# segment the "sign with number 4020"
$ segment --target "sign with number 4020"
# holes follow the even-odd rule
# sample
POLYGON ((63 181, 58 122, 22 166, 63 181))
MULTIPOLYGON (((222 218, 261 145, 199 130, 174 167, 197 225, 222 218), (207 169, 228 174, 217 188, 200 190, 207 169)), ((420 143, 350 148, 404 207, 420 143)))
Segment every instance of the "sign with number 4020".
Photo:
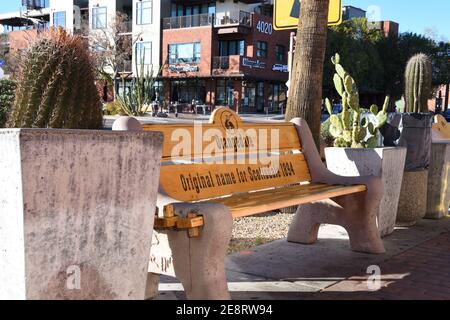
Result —
POLYGON ((256 27, 256 29, 260 32, 265 34, 272 35, 273 31, 273 24, 271 23, 266 22, 262 21, 258 21, 256 27))

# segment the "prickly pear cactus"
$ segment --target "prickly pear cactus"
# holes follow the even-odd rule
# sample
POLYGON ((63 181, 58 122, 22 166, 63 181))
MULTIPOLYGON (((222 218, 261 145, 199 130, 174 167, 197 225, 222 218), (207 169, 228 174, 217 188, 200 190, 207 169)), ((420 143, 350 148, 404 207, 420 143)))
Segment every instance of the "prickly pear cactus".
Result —
POLYGON ((357 86, 353 78, 348 74, 340 63, 340 57, 337 53, 332 59, 332 63, 335 65, 336 73, 334 76, 333 81, 338 94, 342 97, 342 112, 337 115, 332 112, 332 105, 329 99, 326 99, 326 108, 330 115, 330 124, 329 131, 334 139, 334 147, 341 147, 364 148, 373 148, 377 146, 377 135, 378 131, 387 121, 387 109, 389 104, 390 98, 386 97, 382 110, 379 110, 378 106, 374 105, 370 106, 370 113, 372 113, 374 120, 370 120, 366 117, 362 118, 363 109, 359 105, 359 94, 357 86))
POLYGON ((86 129, 97 129, 102 127, 101 101, 95 83, 95 76, 92 61, 84 39, 80 37, 70 35, 61 29, 52 29, 40 35, 25 53, 17 83, 16 98, 7 125, 8 127, 86 129))

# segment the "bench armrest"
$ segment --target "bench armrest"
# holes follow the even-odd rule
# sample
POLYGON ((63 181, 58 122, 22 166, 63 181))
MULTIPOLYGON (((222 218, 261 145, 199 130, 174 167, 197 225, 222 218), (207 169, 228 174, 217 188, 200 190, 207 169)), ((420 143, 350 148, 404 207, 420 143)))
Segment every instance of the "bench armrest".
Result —
POLYGON ((369 188, 375 188, 382 191, 381 178, 373 176, 346 177, 337 175, 333 173, 326 167, 321 158, 314 141, 308 125, 304 119, 300 118, 296 118, 291 121, 296 126, 302 145, 302 151, 307 161, 313 183, 318 183, 346 185, 364 184, 369 188))

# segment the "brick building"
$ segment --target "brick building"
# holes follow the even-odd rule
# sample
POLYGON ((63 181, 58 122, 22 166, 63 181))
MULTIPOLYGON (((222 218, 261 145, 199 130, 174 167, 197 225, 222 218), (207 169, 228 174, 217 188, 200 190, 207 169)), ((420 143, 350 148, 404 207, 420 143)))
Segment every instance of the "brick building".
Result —
POLYGON ((288 56, 290 31, 273 31, 272 17, 273 7, 265 1, 237 1, 225 0, 216 2, 206 1, 171 1, 175 8, 171 12, 172 17, 163 18, 162 57, 164 64, 163 72, 164 96, 167 103, 176 102, 189 104, 193 100, 213 106, 228 106, 240 112, 264 112, 266 107, 271 111, 278 111, 286 105, 286 83, 288 79, 288 56), (193 10, 197 5, 198 14, 192 15, 193 10))

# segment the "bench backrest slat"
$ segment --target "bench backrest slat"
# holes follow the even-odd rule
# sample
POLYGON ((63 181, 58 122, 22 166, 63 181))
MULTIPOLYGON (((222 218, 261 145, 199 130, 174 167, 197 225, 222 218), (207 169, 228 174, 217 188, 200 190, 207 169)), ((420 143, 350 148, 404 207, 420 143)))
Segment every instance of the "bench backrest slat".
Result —
POLYGON ((291 154, 278 157, 279 166, 275 167, 268 167, 260 162, 256 164, 193 164, 163 165, 161 168, 161 174, 160 183, 166 193, 177 200, 191 202, 205 199, 209 199, 231 194, 248 192, 289 185, 311 180, 309 170, 303 154, 291 154))
POLYGON ((164 144, 160 183, 165 192, 170 196, 181 201, 196 201, 224 196, 237 193, 243 193, 311 181, 309 169, 301 150, 301 142, 294 124, 288 122, 260 123, 243 122, 236 113, 228 109, 222 108, 214 111, 208 124, 192 123, 187 124, 153 125, 144 125, 144 131, 161 131, 164 136, 164 144))

